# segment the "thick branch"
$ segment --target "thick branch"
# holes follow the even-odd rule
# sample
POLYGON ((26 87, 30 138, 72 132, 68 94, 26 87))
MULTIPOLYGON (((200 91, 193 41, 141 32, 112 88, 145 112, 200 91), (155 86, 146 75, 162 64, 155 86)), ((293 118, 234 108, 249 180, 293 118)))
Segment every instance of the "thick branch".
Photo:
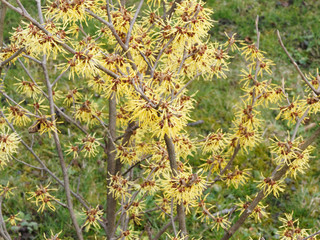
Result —
MULTIPOLYGON (((109 133, 107 137, 107 142, 105 151, 107 154, 107 169, 108 179, 109 179, 110 175, 116 175, 116 146, 114 145, 114 141, 116 137, 116 114, 117 116, 116 107, 116 98, 115 94, 112 94, 109 99, 109 122, 108 127, 109 133)), ((109 240, 113 239, 113 234, 115 229, 116 213, 117 201, 108 190, 107 195, 107 219, 108 223, 107 228, 107 236, 109 240)), ((108 180, 106 185, 110 186, 110 179, 108 180)))
MULTIPOLYGON (((168 153, 169 157, 170 165, 172 172, 173 176, 177 176, 178 174, 178 166, 176 161, 176 157, 174 145, 172 139, 166 134, 164 137, 167 148, 168 153)), ((188 239, 188 234, 186 226, 185 212, 183 204, 177 204, 177 213, 179 225, 179 230, 180 228, 181 233, 184 237, 184 239, 188 239)))

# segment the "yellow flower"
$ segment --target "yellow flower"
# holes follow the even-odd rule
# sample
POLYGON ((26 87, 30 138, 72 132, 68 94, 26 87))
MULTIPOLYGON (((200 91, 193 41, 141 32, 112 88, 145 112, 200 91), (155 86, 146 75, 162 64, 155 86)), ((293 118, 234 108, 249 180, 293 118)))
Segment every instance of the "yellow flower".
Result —
POLYGON ((120 237, 121 239, 128 240, 133 240, 138 239, 138 232, 133 230, 133 226, 131 224, 127 230, 122 230, 120 237))
POLYGON ((33 107, 35 115, 43 115, 43 112, 47 112, 49 108, 50 107, 45 105, 42 103, 46 100, 44 98, 40 98, 36 100, 35 99, 33 103, 27 105, 33 107))
MULTIPOLYGON (((272 73, 272 72, 270 68, 271 66, 275 65, 272 60, 266 59, 260 59, 259 62, 259 68, 258 75, 263 76, 263 71, 267 72, 270 76, 272 73)), ((256 65, 252 66, 255 67, 255 66, 256 65)))
MULTIPOLYGON (((13 42, 9 44, 11 45, 5 46, 3 46, 0 51, 0 60, 1 62, 4 61, 9 58, 19 50, 22 46, 19 46, 19 45, 18 41, 11 41, 13 42)), ((15 62, 18 58, 20 56, 18 56, 14 58, 9 62, 15 64, 15 62)), ((24 53, 22 52, 21 52, 20 55, 24 53)))
POLYGON ((288 120, 288 124, 289 126, 296 123, 297 119, 302 117, 302 116, 306 110, 307 109, 306 102, 303 100, 296 99, 286 106, 280 107, 280 111, 277 117, 276 116, 277 121, 281 116, 282 118, 283 119, 288 120))
MULTIPOLYGON (((234 148, 236 145, 237 141, 239 141, 240 147, 244 148, 245 150, 246 152, 247 150, 247 148, 251 148, 255 146, 257 143, 261 141, 261 138, 257 129, 252 129, 252 127, 248 127, 241 123, 239 123, 234 129, 235 133, 231 137, 231 144, 234 148)), ((237 122, 234 123, 237 124, 237 122)))
POLYGON ((37 117, 35 122, 29 129, 29 133, 39 132, 41 136, 44 133, 48 132, 49 136, 51 136, 51 131, 56 132, 54 133, 60 132, 56 127, 56 118, 54 122, 49 120, 51 116, 42 115, 42 116, 37 117))
POLYGON ((6 186, 0 185, 0 196, 5 197, 3 198, 8 198, 13 195, 15 195, 12 192, 12 190, 16 189, 16 187, 11 187, 10 189, 9 185, 9 181, 6 186))
POLYGON ((83 122, 87 123, 87 125, 93 125, 99 123, 97 117, 101 118, 102 112, 98 110, 98 104, 97 104, 91 100, 91 97, 85 97, 85 99, 81 105, 76 105, 74 116, 76 120, 77 119, 83 122))
POLYGON ((86 22, 87 15, 84 9, 88 8, 94 11, 95 13, 101 6, 100 1, 90 1, 92 0, 77 1, 72 4, 70 4, 67 2, 63 0, 53 0, 49 1, 48 6, 45 10, 46 14, 45 14, 47 19, 49 19, 53 18, 56 22, 60 20, 65 24, 78 22, 78 21, 87 23, 86 22))
POLYGON ((18 148, 18 145, 20 141, 20 138, 17 133, 9 133, 9 130, 5 131, 7 132, 0 132, 0 155, 3 154, 2 157, 3 157, 7 160, 9 160, 13 154, 17 152, 18 148))
MULTIPOLYGON (((265 209, 269 206, 267 205, 263 205, 260 201, 256 207, 255 207, 250 216, 252 218, 254 218, 255 222, 261 222, 263 218, 268 216, 268 214, 265 209)), ((238 211, 240 211, 240 215, 248 208, 252 201, 252 199, 248 196, 246 196, 246 201, 241 201, 240 199, 240 202, 235 205, 238 206, 237 212, 238 211)))
MULTIPOLYGON (((311 84, 315 89, 318 89, 319 87, 319 69, 317 69, 316 72, 316 74, 313 74, 309 72, 308 76, 307 74, 306 77, 311 84)), ((305 90, 311 92, 312 90, 311 88, 307 87, 306 86, 305 90)))
POLYGON ((206 186, 206 182, 204 177, 198 173, 193 174, 188 171, 183 172, 178 172, 176 176, 171 176, 171 174, 164 174, 164 179, 161 179, 161 186, 163 191, 166 198, 171 199, 173 198, 176 203, 181 204, 185 202, 190 202, 200 197, 202 193, 206 186))
POLYGON ((66 94, 64 101, 62 102, 68 106, 68 107, 73 104, 78 103, 78 101, 82 99, 83 97, 83 95, 78 91, 81 89, 75 88, 71 90, 69 90, 69 91, 67 95, 66 94))
POLYGON ((249 67, 248 70, 242 69, 241 68, 241 73, 243 74, 238 75, 241 77, 240 82, 243 83, 243 87, 246 88, 251 84, 249 83, 253 83, 254 81, 254 77, 255 77, 253 72, 252 71, 252 67, 249 67))
POLYGON ((222 131, 221 129, 218 129, 216 133, 211 133, 205 138, 205 142, 203 143, 202 144, 202 149, 203 153, 205 153, 209 152, 214 154, 215 153, 219 150, 223 149, 226 145, 227 139, 225 135, 222 131))
POLYGON ((267 177, 268 178, 264 178, 263 175, 262 176, 264 179, 262 181, 257 187, 263 190, 266 195, 269 195, 271 192, 276 198, 279 196, 279 192, 283 192, 285 187, 283 183, 283 179, 281 180, 276 181, 271 178, 267 177))
MULTIPOLYGON (((166 216, 170 216, 171 212, 171 199, 157 195, 155 200, 156 204, 159 208, 159 213, 161 218, 162 218, 164 221, 166 216)), ((173 206, 173 210, 174 212, 176 208, 176 204, 174 204, 173 206)))
POLYGON ((102 221, 103 211, 104 210, 99 209, 99 206, 95 207, 97 208, 92 208, 88 210, 83 210, 86 216, 86 220, 82 227, 85 227, 85 231, 88 232, 92 225, 95 229, 100 229, 99 221, 102 221))
POLYGON ((196 219, 201 219, 201 222, 205 221, 208 225, 213 220, 212 217, 213 217, 210 212, 211 209, 215 206, 208 203, 206 203, 206 198, 207 198, 209 194, 208 194, 201 199, 200 199, 197 205, 197 207, 196 214, 197 212, 200 216, 196 219))
POLYGON ((302 152, 297 152, 295 158, 294 157, 294 161, 291 162, 289 166, 290 167, 287 173, 288 174, 289 174, 295 178, 296 178, 298 172, 302 173, 306 173, 303 171, 309 168, 309 164, 308 164, 311 152, 314 148, 311 146, 310 146, 302 152))
POLYGON ((181 157, 185 160, 188 156, 192 156, 194 151, 196 150, 195 142, 194 140, 189 138, 187 135, 183 134, 184 135, 178 135, 173 138, 172 139, 173 142, 175 146, 176 155, 181 157))
POLYGON ((106 83, 102 78, 101 76, 97 75, 93 77, 88 80, 88 86, 92 88, 95 92, 100 94, 104 89, 106 87, 106 83))
POLYGON ((317 97, 310 94, 306 100, 307 106, 309 106, 309 114, 315 114, 319 112, 320 110, 320 99, 317 97))
POLYGON ((167 237, 166 239, 169 238, 167 239, 174 240, 184 240, 188 238, 188 235, 182 236, 181 235, 181 231, 179 231, 176 236, 172 237, 170 234, 166 233, 167 237))
POLYGON ((250 169, 239 170, 237 165, 236 168, 234 171, 228 171, 223 178, 227 185, 228 186, 232 185, 237 189, 239 185, 244 185, 246 181, 247 181, 249 177, 249 173, 248 173, 250 169))
POLYGON ((80 150, 78 146, 71 145, 71 144, 67 147, 69 148, 65 151, 67 154, 68 155, 72 153, 73 153, 73 157, 74 159, 78 157, 78 153, 81 149, 80 150))
POLYGON ((252 62, 250 63, 254 64, 256 63, 256 59, 263 59, 263 54, 264 52, 256 48, 255 44, 252 44, 248 45, 244 43, 240 43, 244 46, 239 49, 242 51, 242 55, 244 55, 246 60, 252 62))
POLYGON ((28 115, 31 115, 24 109, 23 109, 17 105, 15 106, 10 106, 8 109, 8 111, 7 118, 10 123, 12 121, 14 125, 20 126, 24 126, 31 121, 28 115))
POLYGON ((22 219, 18 217, 20 214, 20 212, 14 215, 12 215, 6 220, 5 221, 10 223, 12 226, 16 226, 17 225, 17 221, 22 221, 22 219))
POLYGON ((61 238, 59 238, 59 236, 62 232, 61 230, 59 233, 55 234, 51 231, 53 230, 50 230, 50 236, 51 237, 47 238, 45 232, 44 235, 45 240, 61 240, 61 238))
POLYGON ((53 100, 56 101, 62 98, 63 98, 62 91, 60 90, 56 90, 57 87, 53 88, 55 89, 52 89, 53 100))
POLYGON ((231 224, 229 220, 228 219, 228 215, 222 216, 217 215, 215 218, 214 223, 212 229, 216 228, 218 231, 220 227, 225 230, 229 228, 231 224))
POLYGON ((80 142, 77 142, 77 144, 82 145, 80 149, 81 149, 81 151, 85 152, 85 157, 90 156, 88 157, 94 156, 97 154, 99 150, 98 151, 99 142, 97 141, 101 140, 101 138, 97 138, 96 139, 95 134, 91 135, 87 135, 84 139, 83 137, 80 142))
POLYGON ((212 154, 208 159, 204 159, 205 163, 204 163, 198 167, 202 168, 206 171, 215 172, 217 172, 224 168, 227 164, 227 160, 225 156, 219 153, 215 154, 212 154))
POLYGON ((285 215, 284 219, 283 217, 279 217, 279 219, 282 223, 282 226, 279 227, 283 229, 281 230, 279 230, 278 233, 279 234, 281 238, 279 239, 284 240, 299 239, 303 239, 311 234, 308 234, 307 230, 299 227, 299 221, 298 219, 294 220, 293 217, 293 212, 290 214, 283 214, 285 215))
POLYGON ((114 198, 118 199, 119 198, 123 199, 126 197, 130 197, 129 188, 132 184, 130 181, 124 178, 120 175, 111 175, 110 173, 110 178, 108 178, 109 183, 108 188, 110 192, 110 194, 112 194, 114 198))
POLYGON ((0 118, 0 131, 4 131, 6 126, 7 126, 7 124, 5 118, 1 117, 0 118))
POLYGON ((229 36, 225 31, 225 35, 226 35, 228 39, 226 43, 224 45, 225 48, 231 49, 231 51, 236 51, 234 50, 240 51, 240 49, 237 45, 237 41, 238 43, 242 43, 242 41, 241 40, 237 40, 235 39, 236 33, 232 34, 232 36, 229 36))
POLYGON ((29 81, 25 81, 23 77, 23 80, 20 80, 16 78, 19 82, 15 84, 13 84, 17 86, 17 91, 27 96, 28 97, 35 99, 41 92, 39 87, 34 83, 29 81))
POLYGON ((140 187, 142 193, 149 193, 147 194, 152 195, 159 190, 159 187, 157 185, 155 180, 153 179, 155 178, 150 178, 152 179, 147 179, 142 182, 139 187, 140 187))
POLYGON ((290 213, 284 213, 285 217, 283 218, 284 217, 279 217, 279 219, 282 223, 282 229, 283 227, 287 228, 290 227, 294 227, 294 224, 297 223, 298 225, 299 221, 298 219, 294 220, 293 217, 293 211, 290 213))
POLYGON ((276 158, 274 158, 274 160, 277 165, 286 163, 290 165, 292 161, 296 156, 299 151, 299 144, 303 141, 301 138, 297 138, 293 141, 291 141, 289 133, 286 141, 279 141, 276 136, 275 139, 270 139, 273 143, 270 147, 272 153, 276 154, 276 158))
POLYGON ((130 165, 132 165, 138 161, 139 159, 139 155, 138 155, 135 147, 125 147, 121 145, 120 145, 118 146, 117 147, 117 158, 119 158, 122 163, 126 163, 130 165))

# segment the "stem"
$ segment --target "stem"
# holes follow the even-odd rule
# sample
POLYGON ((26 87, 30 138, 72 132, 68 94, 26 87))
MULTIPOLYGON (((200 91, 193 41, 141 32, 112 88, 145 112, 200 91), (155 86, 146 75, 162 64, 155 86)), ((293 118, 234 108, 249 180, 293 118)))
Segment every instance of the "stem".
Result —
POLYGON ((3 3, 1 3, 0 6, 0 49, 2 49, 3 45, 3 40, 4 24, 5 17, 7 6, 3 3))
MULTIPOLYGON (((167 133, 164 137, 167 148, 168 153, 169 157, 170 165, 172 172, 173 176, 177 176, 178 174, 178 168, 176 160, 176 155, 174 145, 172 139, 168 137, 167 133)), ((187 240, 188 238, 188 234, 186 226, 185 213, 184 207, 183 204, 177 204, 177 213, 179 225, 179 230, 180 230, 183 237, 187 240)))
MULTIPOLYGON (((114 93, 109 97, 109 122, 108 129, 109 131, 107 145, 106 143, 107 148, 105 150, 108 156, 107 161, 107 169, 108 179, 109 179, 109 175, 116 175, 116 147, 114 144, 114 140, 116 137, 116 97, 114 93)), ((107 224, 107 236, 109 240, 113 239, 113 233, 115 232, 116 212, 117 201, 108 190, 107 197, 107 207, 106 205, 107 211, 106 210, 108 226, 107 224)), ((107 185, 110 186, 110 180, 107 181, 107 185)))
MULTIPOLYGON (((172 225, 171 223, 171 219, 167 224, 163 226, 163 227, 156 235, 152 240, 158 240, 161 236, 161 235, 165 233, 168 228, 172 225)), ((176 221, 177 219, 177 215, 173 220, 176 221)))
POLYGON ((309 86, 316 95, 319 95, 320 93, 320 92, 316 90, 313 86, 307 79, 304 75, 295 61, 285 47, 282 41, 280 34, 280 33, 277 29, 277 32, 278 40, 282 48, 285 52, 286 54, 289 58, 291 62, 294 66, 298 72, 303 81, 309 86))
POLYGON ((2 208, 3 198, 5 197, 1 196, 0 197, 0 237, 1 235, 4 239, 5 240, 11 240, 11 238, 7 231, 5 223, 3 217, 2 212, 2 208))
MULTIPOLYGON (((81 230, 77 222, 76 217, 74 212, 72 200, 68 174, 67 169, 62 150, 60 142, 59 137, 56 131, 52 131, 53 136, 56 147, 56 149, 58 153, 60 164, 63 176, 65 193, 66 193, 67 204, 71 219, 75 228, 78 239, 83 240, 83 238, 81 230)), ((50 82, 46 64, 46 57, 45 55, 43 56, 42 67, 44 72, 48 93, 48 97, 50 108, 51 120, 54 126, 54 128, 56 128, 55 119, 55 107, 53 99, 51 83, 50 82)))
MULTIPOLYGON (((5 17, 7 6, 3 3, 1 3, 0 6, 0 51, 2 50, 3 46, 3 40, 4 24, 5 17)), ((2 67, 2 66, 0 66, 0 75, 1 77, 2 67)))
POLYGON ((302 240, 306 240, 320 234, 320 231, 316 232, 315 233, 308 236, 302 239, 302 240))

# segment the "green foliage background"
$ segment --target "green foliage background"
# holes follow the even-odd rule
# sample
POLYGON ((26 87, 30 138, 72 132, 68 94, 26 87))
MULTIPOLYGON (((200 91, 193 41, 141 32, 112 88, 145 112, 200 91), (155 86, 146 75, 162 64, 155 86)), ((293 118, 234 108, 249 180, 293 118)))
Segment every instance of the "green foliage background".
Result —
MULTIPOLYGON (((310 72, 314 73, 320 62, 320 2, 312 0, 279 1, 269 0, 210 0, 206 2, 214 11, 213 19, 217 21, 211 32, 211 40, 225 40, 224 32, 238 34, 238 39, 245 39, 254 41, 256 37, 254 23, 256 15, 260 16, 259 26, 261 33, 260 48, 268 53, 268 57, 275 62, 273 81, 280 85, 282 77, 286 80, 286 87, 292 89, 288 92, 290 97, 303 93, 302 82, 278 43, 275 31, 279 30, 288 49, 305 73, 310 72)), ((320 169, 319 150, 320 142, 318 140, 308 172, 295 179, 286 179, 286 192, 277 199, 270 196, 263 202, 269 205, 270 218, 261 223, 255 223, 250 220, 235 235, 234 239, 246 239, 250 236, 254 237, 260 234, 267 239, 278 239, 276 232, 280 224, 278 217, 282 214, 294 211, 294 217, 299 218, 301 227, 317 230, 320 225, 320 169)), ((71 222, 67 210, 57 206, 57 212, 46 211, 42 214, 38 214, 35 206, 27 200, 28 192, 34 190, 39 178, 44 185, 47 181, 47 176, 43 173, 12 161, 6 170, 0 171, 0 184, 6 184, 8 180, 18 187, 15 197, 5 203, 4 212, 6 216, 21 211, 24 222, 21 224, 33 232, 29 236, 38 239, 42 239, 43 233, 49 233, 50 229, 56 232, 63 230, 62 238, 73 239, 71 222)), ((238 76, 244 59, 240 56, 236 56, 232 61, 227 79, 219 79, 211 81, 202 80, 193 83, 190 87, 196 94, 196 103, 192 118, 196 120, 204 120, 203 124, 188 128, 193 136, 204 135, 219 128, 226 130, 231 127, 235 105, 241 93, 238 76)), ((236 160, 242 167, 255 169, 253 177, 257 178, 261 170, 269 173, 274 169, 268 147, 268 139, 276 135, 284 138, 291 129, 287 126, 274 119, 279 111, 275 108, 264 111, 265 123, 265 141, 248 154, 241 154, 236 160)), ((104 187, 105 175, 104 154, 102 153, 85 166, 80 178, 80 190, 92 204, 99 204, 99 199, 105 200, 105 191, 104 187)), ((217 211, 232 207, 234 203, 248 195, 252 195, 257 191, 255 182, 251 181, 244 189, 227 189, 218 184, 213 187, 214 192, 212 201, 216 206, 217 211)), ((22 130, 28 143, 34 141, 36 150, 42 149, 42 156, 49 167, 58 171, 59 167, 56 159, 53 142, 46 136, 29 135, 26 130, 22 130)), ((212 231, 195 216, 188 217, 188 224, 189 230, 195 238, 210 239, 219 239, 223 234, 223 230, 218 232, 212 231)), ((24 74, 20 66, 17 64, 12 66, 7 76, 6 91, 18 102, 24 98, 16 93, 13 85, 16 81, 14 77, 20 78, 24 74)), ((5 35, 5 42, 7 42, 12 27, 17 27, 21 17, 9 9, 6 16, 5 35)), ((66 123, 60 126, 62 134, 62 141, 77 141, 77 134, 68 134, 68 129, 74 133, 78 132, 66 123)), ((69 169, 72 183, 74 190, 77 186, 79 169, 75 165, 69 169)), ((23 3, 28 11, 35 14, 36 10, 35 1, 24 0, 23 3)), ((17 157, 22 160, 31 161, 32 157, 21 145, 21 150, 17 157)), ((195 166, 200 165, 203 157, 196 155, 189 161, 195 166)), ((310 135, 316 126, 306 131, 302 127, 300 131, 304 136, 310 135)), ((40 79, 36 66, 31 66, 30 71, 40 79)), ((161 228, 161 221, 152 221, 154 228, 161 228)), ((58 191, 57 198, 64 200, 64 195, 62 191, 58 191)), ((95 101, 103 101, 97 96, 93 96, 95 101)), ((81 86, 81 80, 72 84, 81 86)), ((92 237, 93 232, 89 232, 87 238, 92 237)), ((82 209, 77 206, 78 215, 82 209)), ((319 119, 311 119, 318 124, 319 119)), ((62 84, 69 81, 63 78, 62 84)), ((16 232, 20 227, 11 229, 16 232)), ((0 105, 5 101, 2 97, 0 105)), ((147 204, 152 205, 148 198, 147 204)), ((93 33, 93 29, 86 30, 93 33)), ((155 214, 149 218, 156 218, 155 214)), ((83 218, 79 214, 79 221, 83 218)))

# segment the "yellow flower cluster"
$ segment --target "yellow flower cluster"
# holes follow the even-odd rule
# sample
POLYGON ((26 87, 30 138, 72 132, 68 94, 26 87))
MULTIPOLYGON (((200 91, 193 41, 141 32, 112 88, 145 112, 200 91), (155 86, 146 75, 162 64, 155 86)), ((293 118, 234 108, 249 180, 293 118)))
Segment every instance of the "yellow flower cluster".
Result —
POLYGON ((108 188, 113 197, 117 199, 119 198, 121 199, 125 199, 126 197, 130 197, 129 189, 132 184, 130 181, 121 176, 122 175, 116 174, 118 175, 110 175, 109 179, 108 179, 110 183, 108 186, 108 188))
MULTIPOLYGON (((18 49, 20 49, 16 43, 12 42, 11 44, 7 46, 3 46, 0 51, 0 61, 2 62, 9 58, 14 54, 20 50, 18 49)), ((10 63, 14 64, 17 58, 13 58, 11 62, 10 60, 10 63)))
MULTIPOLYGON (((288 125, 292 125, 295 124, 298 119, 303 115, 306 110, 306 104, 304 100, 301 100, 297 99, 295 100, 294 100, 289 104, 285 106, 280 107, 280 111, 276 119, 280 119, 278 118, 282 117, 282 119, 288 120, 288 125)), ((315 105, 310 102, 310 105, 312 105, 315 107, 317 106, 315 105)), ((312 101, 311 99, 308 100, 312 101)))
POLYGON ((284 190, 284 188, 283 179, 276 181, 269 177, 264 178, 263 175, 262 176, 264 179, 262 181, 257 187, 263 190, 266 195, 269 195, 271 192, 276 198, 279 196, 279 192, 283 192, 284 190))
POLYGON ((125 147, 121 145, 117 146, 117 158, 119 158, 122 163, 126 163, 130 165, 134 164, 135 163, 139 160, 141 156, 137 155, 137 152, 135 147, 125 147))
POLYGON ((19 106, 18 106, 20 103, 18 105, 14 106, 9 106, 11 107, 7 108, 8 114, 7 112, 6 116, 9 122, 11 122, 15 125, 20 126, 25 126, 31 121, 29 116, 31 115, 24 109, 19 106))
POLYGON ((179 204, 187 203, 191 203, 202 195, 202 193, 206 186, 206 182, 205 179, 199 172, 194 174, 189 171, 185 169, 187 171, 177 173, 177 176, 173 176, 170 174, 164 174, 164 178, 161 182, 160 187, 161 185, 164 195, 167 199, 174 199, 174 203, 175 202, 179 204))
POLYGON ((100 122, 99 121, 98 118, 100 119, 103 115, 102 111, 98 110, 98 105, 89 98, 91 97, 87 98, 81 103, 83 104, 77 104, 76 106, 74 115, 75 119, 77 119, 85 123, 87 123, 87 125, 95 125, 100 122))
POLYGON ((14 85, 18 86, 17 87, 17 91, 25 95, 30 98, 36 99, 38 95, 39 94, 41 93, 40 88, 33 82, 22 80, 16 79, 20 81, 14 85))
POLYGON ((220 171, 220 170, 225 168, 227 164, 227 161, 226 156, 219 154, 213 154, 208 158, 203 160, 206 162, 199 166, 199 167, 204 169, 205 171, 216 172, 220 171))
POLYGON ((44 133, 48 132, 49 136, 51 136, 51 131, 56 132, 56 133, 60 131, 56 128, 56 120, 55 118, 54 122, 50 120, 50 116, 47 116, 44 115, 37 117, 35 122, 29 129, 29 133, 39 132, 41 136, 44 133))
POLYGON ((99 206, 95 207, 97 208, 92 208, 88 210, 84 210, 84 214, 86 217, 85 223, 81 226, 86 229, 84 230, 87 232, 88 232, 92 226, 96 229, 100 229, 99 221, 102 221, 103 211, 104 210, 99 209, 99 206))
POLYGON ((303 144, 303 140, 301 137, 297 138, 292 142, 289 138, 286 141, 282 142, 276 138, 273 140, 272 138, 273 144, 271 147, 271 152, 275 154, 277 156, 272 160, 278 165, 282 165, 286 164, 290 167, 288 172, 286 173, 296 178, 298 172, 303 173, 304 173, 304 170, 308 169, 309 165, 309 159, 314 148, 310 146, 303 151, 299 150, 299 146, 302 142, 303 144))
MULTIPOLYGON (((297 123, 306 112, 310 115, 320 112, 320 98, 308 90, 307 97, 288 100, 284 88, 273 84, 266 78, 271 75, 274 64, 256 44, 248 44, 235 39, 235 34, 227 35, 225 43, 209 42, 209 30, 213 27, 212 12, 201 0, 187 0, 171 2, 163 1, 163 6, 155 6, 142 7, 142 16, 135 18, 135 7, 127 7, 120 3, 113 6, 106 4, 104 0, 50 0, 45 12, 44 31, 32 22, 16 28, 10 39, 12 43, 1 50, 0 60, 7 59, 22 47, 31 58, 39 58, 45 55, 63 61, 57 68, 63 73, 69 74, 68 84, 63 102, 73 114, 74 120, 87 125, 89 134, 74 144, 67 146, 66 153, 78 158, 80 152, 84 152, 84 157, 94 157, 99 154, 100 138, 92 132, 97 125, 102 125, 103 131, 107 130, 103 108, 107 99, 115 98, 117 104, 115 148, 116 157, 127 170, 124 174, 108 175, 108 194, 120 201, 127 220, 115 231, 118 239, 137 239, 138 234, 132 226, 141 224, 145 207, 144 197, 154 197, 161 218, 175 214, 178 205, 183 205, 187 213, 194 207, 201 221, 205 221, 217 230, 230 228, 229 216, 209 213, 213 208, 203 195, 211 180, 236 188, 248 182, 250 170, 236 165, 238 151, 241 155, 257 145, 262 139, 261 135, 263 124, 260 108, 281 102, 286 96, 287 104, 280 107, 280 112, 276 119, 288 120, 289 125, 297 123), (232 51, 239 51, 246 61, 246 67, 240 71, 239 81, 242 85, 243 96, 237 104, 231 131, 215 130, 198 142, 190 137, 186 131, 195 100, 188 90, 189 85, 200 76, 204 79, 227 78, 232 51), (187 159, 198 151, 204 154, 204 162, 196 171, 190 167, 187 159), (129 141, 120 145, 118 135, 131 123, 137 124, 129 141), (94 35, 87 34, 84 25, 100 19, 94 35), (174 154, 168 150, 163 140, 164 136, 170 138, 174 145, 174 154), (139 163, 138 174, 130 169, 139 163), (175 158, 175 162, 169 156, 169 151, 175 158), (98 96, 94 102, 90 96, 98 96), (84 82, 88 85, 78 88, 84 82), (174 13, 170 10, 175 5, 174 13), (132 190, 137 190, 136 196, 132 190)), ((59 132, 47 114, 48 108, 40 96, 43 92, 43 87, 34 81, 26 81, 22 78, 15 84, 18 92, 31 99, 30 111, 15 103, 5 109, 7 120, 18 126, 25 126, 32 120, 36 120, 28 131, 43 133, 59 132)), ((287 164, 289 168, 288 174, 294 177, 307 169, 312 147, 302 151, 298 149, 303 140, 298 137, 295 141, 274 139, 271 152, 277 165, 287 164)), ((13 154, 17 152, 19 138, 17 134, 4 131, 4 119, 0 117, 0 166, 4 166, 13 154)), ((48 186, 39 186, 30 195, 41 213, 47 207, 54 211, 53 201, 58 201, 50 192, 58 190, 48 186)), ((257 186, 268 196, 271 192, 276 198, 284 189, 283 178, 276 181, 271 177, 263 177, 257 186)), ((99 221, 103 220, 103 212, 98 206, 84 211, 86 218, 82 226, 87 232, 92 227, 99 229, 99 221)), ((266 207, 260 203, 250 213, 257 223, 267 216, 266 207)), ((319 72, 305 76, 314 88, 319 89, 319 72)), ((248 198, 237 205, 242 213, 247 210, 253 199, 248 198)), ((62 95, 55 80, 53 93, 54 101, 62 100, 62 95)), ((288 228, 280 236, 296 236, 297 228, 288 228)), ((11 192, 9 187, 0 186, 0 195, 9 196, 11 192)), ((9 222, 13 224, 19 219, 14 214, 9 222)), ((59 234, 51 234, 51 239, 59 239, 59 234)), ((177 234, 169 239, 185 239, 177 234)), ((290 215, 285 221, 295 223, 290 215)))
POLYGON ((204 142, 202 144, 202 152, 205 153, 210 152, 208 153, 213 153, 213 154, 217 152, 225 147, 228 140, 228 139, 222 131, 223 130, 219 130, 215 133, 211 133, 206 137, 204 142))
POLYGON ((99 140, 100 142, 101 138, 96 138, 95 135, 87 135, 87 136, 81 139, 77 144, 81 145, 80 147, 72 146, 67 150, 68 154, 72 152, 74 153, 74 157, 77 156, 78 152, 80 151, 85 152, 85 157, 90 156, 88 157, 94 156, 98 153, 99 149, 98 150, 99 144, 99 140))
POLYGON ((62 102, 65 104, 69 107, 70 106, 73 104, 79 103, 79 99, 80 101, 83 97, 83 96, 80 92, 78 88, 74 88, 74 89, 68 91, 68 93, 65 97, 64 101, 62 102))
MULTIPOLYGON (((268 217, 268 213, 266 211, 266 207, 267 209, 268 205, 263 205, 260 201, 256 207, 255 207, 250 216, 252 218, 254 218, 255 222, 261 222, 263 219, 264 218, 268 217)), ((252 199, 248 196, 246 196, 246 200, 245 201, 241 201, 235 205, 238 207, 237 210, 238 212, 239 210, 241 215, 245 210, 247 210, 252 201, 252 199)))
POLYGON ((46 18, 51 19, 51 18, 55 19, 55 23, 56 22, 60 20, 65 24, 70 23, 75 23, 79 21, 82 22, 86 22, 87 15, 86 14, 85 9, 88 8, 93 9, 91 10, 97 11, 102 5, 102 1, 100 0, 89 0, 73 1, 71 2, 67 0, 51 0, 53 1, 49 1, 48 6, 46 9, 46 18))
POLYGON ((124 208, 127 212, 127 214, 128 218, 136 224, 139 225, 141 225, 141 219, 143 216, 143 212, 146 206, 145 205, 144 201, 135 201, 130 205, 131 204, 126 204, 124 207, 124 208))
POLYGON ((14 133, 10 133, 9 130, 5 131, 6 130, 1 130, 0 133, 0 167, 3 168, 11 158, 14 153, 17 153, 18 147, 18 145, 20 141, 18 134, 14 133))
POLYGON ((38 211, 43 212, 47 206, 50 210, 55 211, 55 206, 51 203, 59 200, 50 194, 50 191, 57 191, 57 189, 53 188, 49 188, 51 184, 52 183, 50 183, 45 186, 39 185, 41 186, 37 186, 37 189, 33 192, 29 192, 30 196, 28 199, 28 200, 32 199, 36 199, 33 202, 37 205, 35 206, 39 206, 38 211))
POLYGON ((237 189, 239 185, 244 185, 249 178, 249 170, 252 170, 250 169, 239 170, 238 167, 238 166, 235 167, 237 168, 233 171, 228 171, 225 175, 224 180, 228 186, 232 185, 237 189))
POLYGON ((303 239, 309 235, 306 229, 300 228, 299 225, 299 221, 297 218, 296 221, 293 217, 293 212, 290 214, 283 214, 286 216, 282 217, 279 217, 279 219, 282 223, 282 226, 280 226, 281 230, 278 231, 281 240, 282 240, 303 239))

